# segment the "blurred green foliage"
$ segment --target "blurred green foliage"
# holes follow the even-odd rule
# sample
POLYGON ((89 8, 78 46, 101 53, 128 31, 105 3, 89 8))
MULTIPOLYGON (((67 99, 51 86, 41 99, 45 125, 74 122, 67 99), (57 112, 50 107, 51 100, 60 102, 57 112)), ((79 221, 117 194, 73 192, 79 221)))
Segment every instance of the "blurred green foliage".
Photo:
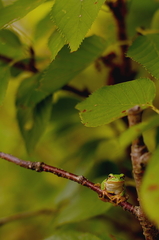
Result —
MULTIPOLYGON (((1 105, 0 114, 0 131, 1 137, 0 150, 25 160, 34 161, 41 161, 76 174, 83 175, 94 182, 101 182, 110 172, 117 173, 123 172, 127 175, 126 184, 131 203, 136 204, 136 195, 131 172, 132 171, 128 149, 130 142, 142 133, 150 151, 153 151, 158 143, 158 116, 150 109, 145 110, 143 116, 143 123, 128 130, 126 122, 121 119, 113 121, 106 125, 95 128, 88 128, 82 125, 78 112, 74 107, 85 98, 84 94, 91 93, 107 84, 110 68, 105 66, 99 57, 113 52, 118 56, 121 43, 116 38, 116 24, 109 8, 100 1, 90 1, 85 5, 80 2, 74 12, 75 5, 71 8, 71 0, 69 5, 70 9, 69 15, 64 17, 56 15, 56 21, 60 23, 57 27, 52 20, 55 2, 63 10, 62 1, 28 1, 16 0, 18 1, 1 0, 0 5, 0 26, 5 28, 0 30, 0 101, 1 105), (74 21, 75 13, 79 11, 83 6, 81 22, 77 21, 78 29, 74 21), (72 32, 78 30, 79 39, 74 39, 72 32), (69 18, 69 24, 65 24, 58 18, 69 18), (64 87, 67 83, 73 90, 68 92, 64 87), (71 54, 67 43, 71 46, 71 50, 78 50, 71 54), (77 89, 83 96, 78 95, 73 89, 77 89)), ((142 239, 141 230, 136 219, 121 209, 100 201, 95 193, 73 182, 60 178, 49 173, 36 173, 7 162, 1 159, 0 178, 1 182, 0 193, 0 238, 7 240, 40 240, 44 239, 51 240, 74 239, 111 240, 113 235, 116 240, 127 239, 142 239), (8 223, 1 225, 5 217, 8 217, 8 223), (17 216, 17 220, 9 219, 12 216, 17 216)), ((126 21, 129 43, 136 38, 148 39, 146 34, 150 34, 149 41, 155 32, 155 39, 158 38, 158 14, 159 2, 150 0, 126 0, 128 11, 126 21), (142 32, 145 36, 137 37, 137 31, 142 32)), ((146 190, 150 183, 147 176, 153 176, 155 159, 152 164, 145 178, 142 193, 146 200, 143 204, 150 217, 158 224, 158 216, 150 210, 158 195, 153 194, 151 199, 144 196, 151 195, 146 190)), ((158 69, 156 65, 151 65, 152 56, 148 52, 152 46, 148 49, 144 48, 146 58, 142 58, 143 52, 135 59, 136 47, 140 47, 136 41, 129 51, 129 56, 141 64, 152 74, 158 69)), ((134 62, 132 64, 138 78, 146 78, 151 75, 141 66, 134 62)), ((159 108, 158 97, 158 80, 154 80, 156 91, 155 106, 159 108)), ((159 175, 155 172, 155 183, 159 184, 159 175)), ((154 55, 158 54, 158 50, 153 47, 154 55)), ((146 91, 152 90, 145 87, 146 91)), ((144 103, 148 105, 146 98, 144 103)), ((159 205, 155 205, 156 210, 159 205)))

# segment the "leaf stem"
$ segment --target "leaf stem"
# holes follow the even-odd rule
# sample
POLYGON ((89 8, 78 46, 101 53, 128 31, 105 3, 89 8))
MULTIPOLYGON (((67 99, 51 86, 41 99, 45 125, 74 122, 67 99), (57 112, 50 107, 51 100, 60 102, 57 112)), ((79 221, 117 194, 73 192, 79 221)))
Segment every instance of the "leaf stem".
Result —
POLYGON ((153 105, 151 105, 151 109, 154 111, 158 114, 159 114, 159 109, 158 109, 153 105))

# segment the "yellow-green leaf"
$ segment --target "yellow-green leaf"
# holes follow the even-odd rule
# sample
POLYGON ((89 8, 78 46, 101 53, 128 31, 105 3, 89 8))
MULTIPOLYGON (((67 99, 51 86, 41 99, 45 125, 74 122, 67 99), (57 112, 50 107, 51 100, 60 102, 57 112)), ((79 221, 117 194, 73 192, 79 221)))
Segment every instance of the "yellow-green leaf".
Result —
POLYGON ((66 84, 75 77, 86 68, 95 60, 102 54, 108 44, 105 40, 99 37, 95 36, 90 36, 92 37, 85 38, 85 39, 78 50, 78 51, 71 53, 70 52, 68 48, 68 46, 64 46, 56 57, 51 63, 45 72, 41 81, 39 89, 40 90, 49 94, 56 91, 66 84))
POLYGON ((96 91, 85 100, 77 105, 76 107, 80 112, 80 116, 84 125, 88 127, 96 127, 102 125, 107 124, 117 119, 127 115, 129 109, 135 106, 135 105, 139 105, 142 109, 152 106, 152 102, 155 96, 155 86, 153 82, 149 79, 143 78, 144 79, 139 79, 128 82, 118 84, 111 86, 106 86, 101 88, 96 91))
MULTIPOLYGON (((75 231, 71 231, 65 230, 66 231, 59 230, 57 231, 50 237, 44 240, 101 240, 103 239, 99 238, 96 236, 90 233, 86 233, 86 232, 84 233, 75 231)), ((106 240, 110 240, 110 238, 106 238, 108 239, 104 239, 106 240)))
POLYGON ((145 175, 143 180, 141 188, 141 192, 140 196, 142 205, 147 215, 153 222, 157 224, 158 228, 159 226, 159 213, 158 215, 159 209, 159 173, 158 175, 159 163, 158 159, 159 157, 159 147, 153 155, 150 161, 145 175))
POLYGON ((46 0, 19 0, 3 8, 0 8, 0 28, 5 27, 13 22, 18 20, 19 19, 23 17, 28 13, 45 1, 46 0))
POLYGON ((4 100, 8 85, 10 75, 9 66, 3 63, 0 63, 0 105, 2 105, 3 101, 4 100))
POLYGON ((63 1, 57 0, 59 1, 55 1, 55 3, 53 6, 51 13, 51 17, 54 23, 57 27, 59 30, 61 37, 61 38, 65 39, 66 43, 68 42, 71 49, 71 51, 76 51, 90 28, 96 17, 102 5, 105 1, 103 0, 77 0, 79 1, 71 0, 61 0, 63 1))
POLYGON ((159 34, 150 34, 143 36, 139 36, 133 43, 131 47, 129 49, 127 55, 129 57, 141 64, 151 75, 159 79, 159 43, 159 34))

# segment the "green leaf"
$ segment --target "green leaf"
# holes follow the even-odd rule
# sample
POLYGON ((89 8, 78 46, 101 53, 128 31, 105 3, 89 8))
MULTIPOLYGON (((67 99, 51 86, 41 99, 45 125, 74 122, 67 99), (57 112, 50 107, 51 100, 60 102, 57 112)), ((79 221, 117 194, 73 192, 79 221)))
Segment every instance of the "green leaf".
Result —
POLYGON ((159 214, 158 216, 159 208, 159 173, 158 175, 159 163, 158 159, 159 153, 159 148, 158 148, 153 155, 150 161, 145 175, 142 183, 140 197, 143 209, 151 221, 152 220, 159 228, 159 214))
MULTIPOLYGON (((44 240, 101 240, 101 238, 99 238, 96 236, 92 234, 84 232, 85 233, 80 232, 64 230, 59 230, 57 231, 50 237, 44 240)), ((106 238, 108 239, 104 239, 106 240, 110 240, 110 238, 106 238)))
POLYGON ((111 206, 111 204, 100 201, 97 195, 93 192, 85 188, 80 188, 80 191, 78 191, 78 194, 75 193, 74 197, 69 201, 67 205, 65 205, 58 215, 56 219, 55 220, 55 225, 57 226, 62 224, 71 223, 82 221, 101 214, 108 210, 111 206))
POLYGON ((3 8, 3 4, 2 0, 0 0, 0 9, 3 8))
POLYGON ((4 99, 6 94, 7 89, 10 76, 9 66, 5 64, 0 62, 0 105, 2 105, 4 99))
POLYGON ((40 78, 41 80, 42 73, 37 73, 39 74, 36 74, 31 77, 27 78, 24 80, 22 82, 19 87, 17 92, 17 96, 16 103, 17 107, 28 108, 26 107, 32 108, 36 106, 36 104, 43 100, 47 95, 47 94, 43 92, 38 89, 40 78))
POLYGON ((40 85, 39 89, 49 94, 59 89, 71 80, 81 72, 87 67, 97 58, 100 56, 106 47, 108 43, 103 40, 102 38, 95 36, 91 36, 93 37, 86 38, 82 44, 79 50, 73 53, 70 53, 68 47, 66 46, 61 50, 54 61, 52 61, 44 75, 40 85))
POLYGON ((41 19, 37 24, 35 30, 35 39, 36 41, 45 36, 46 36, 47 33, 51 30, 53 30, 53 26, 52 22, 50 18, 50 13, 49 13, 45 15, 44 18, 41 19))
POLYGON ((157 115, 156 117, 156 115, 152 117, 151 118, 146 120, 147 121, 141 121, 143 122, 138 124, 134 126, 133 126, 125 131, 120 135, 118 139, 118 144, 119 142, 121 146, 125 147, 125 148, 129 146, 133 140, 134 140, 139 136, 145 131, 149 130, 155 127, 159 126, 159 116, 157 115))
POLYGON ((38 7, 41 3, 45 2, 45 0, 19 0, 5 7, 0 9, 0 28, 5 27, 10 24, 18 20, 23 17, 28 13, 34 9, 34 8, 38 7))
POLYGON ((18 48, 22 46, 22 45, 19 38, 14 32, 9 30, 10 29, 3 29, 1 30, 0 31, 0 39, 3 43, 3 45, 6 44, 10 45, 14 48, 18 48))
POLYGON ((102 5, 105 1, 101 0, 96 1, 94 0, 88 0, 86 1, 82 0, 78 1, 70 0, 64 0, 62 1, 55 1, 55 3, 53 6, 51 13, 51 17, 54 23, 57 27, 59 30, 61 37, 61 38, 65 38, 66 43, 68 42, 71 49, 71 51, 76 51, 90 28, 96 17, 102 5))
POLYGON ((30 152, 35 148, 35 147, 40 138, 44 132, 49 122, 51 114, 52 106, 52 96, 50 96, 48 97, 39 103, 33 108, 29 107, 27 108, 23 107, 23 106, 18 108, 17 115, 17 117, 20 129, 23 137, 25 141, 26 147, 29 153, 30 152))
POLYGON ((60 33, 56 30, 55 30, 50 37, 48 43, 49 49, 51 50, 52 56, 52 61, 56 56, 57 54, 66 43, 65 39, 62 37, 61 37, 60 33))
POLYGON ((159 34, 151 34, 144 36, 140 36, 134 41, 132 45, 129 49, 127 55, 129 57, 141 64, 152 76, 159 79, 159 67, 158 69, 159 61, 159 43, 158 45, 159 39, 159 34))
POLYGON ((78 100, 74 98, 70 97, 63 97, 65 98, 61 98, 53 104, 53 106, 51 118, 52 123, 54 126, 54 131, 53 129, 54 134, 60 138, 62 136, 68 134, 70 134, 70 130, 71 131, 79 126, 80 122, 79 123, 79 118, 77 110, 75 109, 75 105, 79 102, 79 98, 78 100))
POLYGON ((52 115, 51 120, 55 122, 62 122, 64 124, 63 118, 64 120, 65 118, 65 122, 66 122, 70 121, 72 116, 75 115, 77 115, 77 109, 76 111, 75 106, 79 101, 78 99, 71 97, 62 97, 64 98, 60 98, 57 102, 56 101, 53 105, 52 115))
POLYGON ((139 105, 143 109, 152 106, 152 101, 155 96, 155 86, 153 82, 148 79, 139 79, 111 86, 106 86, 101 88, 96 91, 85 100, 77 105, 76 107, 80 112, 80 116, 84 125, 88 127, 96 127, 102 125, 107 124, 117 119, 127 115, 129 109, 130 109, 136 105, 139 105))
POLYGON ((7 56, 5 57, 16 58, 20 58, 24 56, 23 48, 18 36, 17 35, 16 33, 7 29, 1 29, 0 32, 0 54, 7 56))

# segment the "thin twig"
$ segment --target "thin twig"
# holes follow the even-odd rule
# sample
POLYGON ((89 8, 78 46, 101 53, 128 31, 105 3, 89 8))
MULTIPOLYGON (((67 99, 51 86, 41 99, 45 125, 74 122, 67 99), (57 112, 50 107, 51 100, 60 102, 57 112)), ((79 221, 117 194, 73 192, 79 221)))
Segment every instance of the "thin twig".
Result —
MULTIPOLYGON (((13 68, 14 67, 23 71, 26 71, 36 73, 38 72, 38 69, 34 66, 36 65, 32 65, 33 63, 33 56, 31 56, 29 63, 23 63, 25 62, 21 60, 21 61, 14 62, 14 59, 11 58, 4 55, 0 54, 0 60, 4 62, 9 64, 9 63, 15 63, 13 64, 13 68)), ((34 62, 35 64, 35 59, 34 62)))
POLYGON ((71 92, 82 97, 88 97, 90 94, 91 93, 87 90, 89 89, 80 90, 76 88, 69 85, 65 85, 60 89, 65 90, 71 92))
POLYGON ((30 50, 30 55, 31 57, 29 62, 30 70, 32 70, 32 72, 37 73, 38 71, 39 70, 35 67, 36 63, 35 58, 35 53, 33 48, 31 46, 29 50, 30 50))
MULTIPOLYGON (((48 165, 42 162, 37 162, 25 161, 8 154, 1 152, 0 153, 0 158, 4 159, 15 164, 25 168, 27 169, 34 170, 38 172, 49 172, 54 174, 58 176, 58 177, 62 177, 70 180, 89 188, 90 189, 98 194, 99 198, 102 198, 103 196, 103 192, 100 187, 95 184, 92 182, 91 182, 83 176, 77 175, 55 167, 51 166, 48 165)), ((123 208, 123 210, 131 212, 133 214, 137 217, 138 217, 137 213, 136 212, 136 207, 135 207, 131 204, 125 201, 126 202, 120 202, 118 205, 123 208)), ((110 199, 105 196, 104 195, 106 202, 110 202, 110 199)))

